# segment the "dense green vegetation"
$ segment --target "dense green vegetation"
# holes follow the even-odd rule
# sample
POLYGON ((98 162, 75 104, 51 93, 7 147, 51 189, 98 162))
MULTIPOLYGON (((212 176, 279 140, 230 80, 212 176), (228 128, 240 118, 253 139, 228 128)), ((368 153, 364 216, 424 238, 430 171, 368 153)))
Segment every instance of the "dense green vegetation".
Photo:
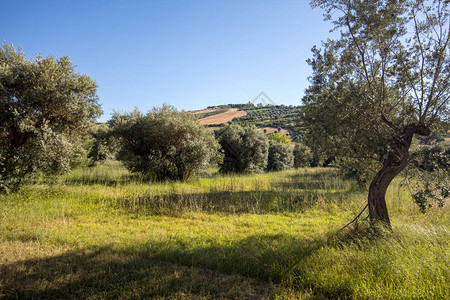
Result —
POLYGON ((313 161, 313 154, 310 148, 305 145, 301 143, 297 143, 294 147, 293 153, 294 157, 294 167, 296 168, 305 167, 309 167, 313 161))
POLYGON ((268 137, 269 141, 273 141, 282 143, 287 145, 291 145, 291 142, 289 138, 285 135, 281 134, 277 132, 275 132, 268 135, 268 137))
POLYGON ((444 206, 446 201, 450 196, 450 141, 448 142, 443 141, 432 145, 420 145, 412 154, 413 159, 411 160, 410 176, 416 179, 414 182, 414 190, 413 199, 424 213, 429 208, 435 206, 444 206))
POLYGON ((173 179, 186 180, 191 176, 208 168, 212 162, 215 162, 219 155, 219 145, 212 131, 197 123, 193 115, 184 111, 179 112, 175 107, 165 105, 160 108, 155 108, 145 115, 137 110, 131 113, 115 113, 109 123, 111 129, 110 134, 117 139, 119 150, 117 154, 117 159, 123 162, 130 171, 141 174, 147 177, 160 180, 173 179))
POLYGON ((58 59, 52 56, 44 58, 38 55, 35 59, 27 59, 23 52, 3 42, 0 48, 0 193, 16 189, 20 186, 25 177, 34 173, 62 173, 67 172, 75 165, 80 163, 85 155, 83 144, 83 136, 94 122, 97 117, 102 113, 96 92, 97 88, 95 81, 85 74, 77 73, 69 57, 65 56, 58 59))
POLYGON ((300 106, 270 105, 266 106, 250 106, 243 109, 247 112, 247 115, 233 121, 239 124, 244 125, 254 125, 257 127, 271 127, 294 128, 298 126, 300 111, 300 106))
POLYGON ((412 201, 408 189, 397 181, 388 192, 388 204, 392 214, 394 232, 371 232, 362 222, 354 229, 336 231, 360 210, 367 198, 352 182, 340 179, 332 169, 304 169, 254 175, 199 177, 186 182, 146 183, 130 173, 118 162, 109 161, 98 167, 77 169, 68 175, 36 179, 20 191, 0 196, 0 298, 130 298, 159 297, 176 299, 185 298, 307 298, 314 295, 328 298, 415 299, 444 299, 449 297, 449 220, 448 207, 434 207, 423 215, 412 201))
POLYGON ((293 147, 289 144, 279 141, 280 140, 269 139, 269 144, 267 166, 267 171, 280 171, 292 168, 294 164, 293 147))
POLYGON ((312 0, 311 4, 324 10, 324 19, 332 21, 337 35, 323 42, 321 48, 312 48, 313 56, 308 62, 314 72, 302 101, 303 120, 306 130, 306 143, 315 151, 338 157, 341 165, 370 179, 368 194, 368 209, 372 222, 378 222, 391 226, 385 198, 385 193, 392 181, 408 166, 415 136, 429 136, 448 124, 450 96, 450 2, 445 0, 425 1, 358 1, 312 0))
POLYGON ((221 151, 223 154, 223 159, 219 164, 221 173, 258 173, 263 171, 266 169, 268 161, 268 140, 265 135, 257 131, 255 127, 243 127, 236 124, 230 124, 216 131, 216 137, 221 147, 221 151))

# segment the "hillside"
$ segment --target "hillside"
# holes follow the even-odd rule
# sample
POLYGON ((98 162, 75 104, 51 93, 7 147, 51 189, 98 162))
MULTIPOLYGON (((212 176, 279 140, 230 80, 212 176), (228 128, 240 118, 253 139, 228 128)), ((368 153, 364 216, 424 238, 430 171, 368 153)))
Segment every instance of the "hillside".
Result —
POLYGON ((260 131, 269 134, 275 132, 279 132, 287 135, 294 139, 302 133, 302 129, 299 123, 299 117, 301 110, 300 106, 272 105, 263 106, 260 104, 256 106, 251 103, 246 104, 231 104, 215 106, 211 106, 205 109, 191 112, 198 118, 199 124, 210 126, 220 126, 229 122, 237 123, 242 126, 248 126, 253 125, 260 129, 260 131))
POLYGON ((212 110, 206 113, 198 122, 202 125, 218 125, 226 123, 231 121, 234 119, 243 117, 247 115, 246 111, 239 110, 236 108, 229 108, 231 109, 221 110, 212 110))

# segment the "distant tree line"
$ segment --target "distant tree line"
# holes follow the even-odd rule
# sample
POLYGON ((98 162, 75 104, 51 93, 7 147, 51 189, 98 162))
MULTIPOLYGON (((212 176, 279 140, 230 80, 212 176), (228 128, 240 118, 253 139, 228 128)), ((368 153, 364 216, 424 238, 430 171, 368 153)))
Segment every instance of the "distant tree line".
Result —
MULTIPOLYGON (((170 106, 155 108, 145 115, 137 110, 129 113, 115 113, 107 124, 96 124, 95 119, 102 113, 98 99, 96 82, 88 76, 77 73, 68 56, 57 59, 52 56, 45 58, 39 56, 29 61, 21 51, 3 42, 0 54, 0 191, 6 192, 17 189, 31 175, 41 174, 46 175, 67 173, 74 167, 81 165, 93 166, 109 158, 119 159, 131 172, 139 173, 156 180, 185 180, 197 173, 205 171, 211 166, 218 165, 222 173, 236 173, 274 171, 294 167, 294 150, 284 135, 274 134, 269 138, 258 132, 254 126, 243 127, 237 124, 229 125, 215 130, 199 125, 193 115, 170 106)), ((254 105, 250 103, 243 105, 230 105, 237 108, 255 109, 254 105)), ((288 113, 292 108, 280 106, 278 111, 288 113)), ((226 105, 217 110, 225 110, 226 105)))
MULTIPOLYGON (((257 130, 255 126, 228 125, 215 130, 198 124, 195 116, 188 112, 179 111, 170 106, 155 108, 146 115, 137 110, 129 113, 115 113, 107 124, 96 124, 95 119, 102 113, 98 100, 96 83, 88 76, 77 73, 69 58, 42 57, 38 56, 33 60, 27 60, 22 52, 4 43, 0 51, 0 191, 16 190, 32 174, 60 174, 69 172, 72 168, 81 165, 93 166, 110 158, 118 159, 132 172, 141 174, 150 179, 161 180, 185 180, 218 164, 220 173, 242 173, 284 170, 296 166, 306 166, 311 159, 309 150, 299 151, 300 146, 292 147, 288 138, 275 132, 268 137, 257 130)), ((231 106, 250 109, 255 112, 263 110, 287 116, 295 111, 293 107, 279 106, 256 108, 251 104, 231 106)), ((224 106, 217 111, 225 110, 224 106)))
MULTIPOLYGON (((117 150, 116 157, 132 172, 140 173, 148 178, 160 180, 172 179, 177 180, 185 180, 194 174, 206 171, 210 166, 219 165, 219 173, 258 173, 266 171, 278 171, 295 167, 308 166, 312 158, 309 151, 297 151, 299 145, 294 149, 287 137, 278 133, 273 133, 268 137, 257 130, 255 126, 243 127, 237 124, 230 124, 214 131, 210 128, 199 125, 193 115, 185 111, 180 112, 168 105, 161 108, 156 108, 145 115, 137 110, 131 113, 115 113, 112 119, 108 122, 110 133, 97 135, 100 140, 93 145, 107 145, 112 143, 117 150)), ((90 151, 96 155, 92 156, 90 160, 105 159, 112 148, 106 146, 102 148, 106 153, 101 154, 90 151)))
MULTIPOLYGON (((242 126, 271 127, 289 128, 294 134, 294 136, 299 136, 303 135, 304 129, 300 122, 301 110, 301 106, 274 105, 270 104, 264 105, 260 103, 256 105, 250 102, 243 104, 230 104, 214 106, 209 106, 208 109, 216 109, 215 111, 197 115, 198 118, 202 118, 220 113, 232 108, 236 108, 247 112, 247 115, 235 119, 230 123, 236 123, 242 126)), ((211 125, 208 127, 221 127, 221 125, 211 125)))

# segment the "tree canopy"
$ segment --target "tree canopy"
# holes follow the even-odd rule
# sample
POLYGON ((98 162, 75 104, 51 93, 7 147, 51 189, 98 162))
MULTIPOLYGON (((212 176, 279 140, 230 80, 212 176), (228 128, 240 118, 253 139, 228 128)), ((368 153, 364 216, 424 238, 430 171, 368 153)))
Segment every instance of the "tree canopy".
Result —
POLYGON ((310 149, 310 148, 300 142, 297 142, 294 147, 293 153, 294 157, 294 166, 295 168, 306 167, 310 167, 313 159, 313 154, 310 149))
POLYGON ((414 135, 426 136, 439 129, 439 125, 448 121, 448 104, 450 95, 449 22, 449 1, 405 1, 316 0, 311 2, 313 6, 324 9, 326 19, 331 20, 340 34, 340 38, 323 42, 323 49, 313 47, 313 58, 307 61, 314 71, 303 101, 304 118, 309 144, 331 154, 337 154, 349 168, 363 170, 373 178, 369 187, 368 204, 370 219, 391 226, 385 202, 385 193, 390 183, 408 164, 409 150, 414 135))
POLYGON ((216 133, 217 139, 221 145, 224 158, 221 164, 220 172, 225 173, 236 173, 257 172, 261 172, 266 169, 268 156, 268 138, 263 134, 258 132, 255 127, 242 127, 236 124, 232 124, 219 129, 216 133))
POLYGON ((269 139, 268 159, 267 164, 267 171, 279 171, 292 168, 294 163, 293 148, 291 145, 281 141, 269 139))
POLYGON ((65 56, 58 59, 53 56, 45 58, 38 55, 35 59, 27 60, 23 52, 3 42, 0 52, 0 190, 6 191, 18 187, 26 175, 36 172, 65 172, 70 170, 70 162, 79 145, 80 134, 86 131, 102 112, 96 95, 97 85, 88 75, 77 73, 69 57, 65 56))
POLYGON ((119 139, 119 150, 117 158, 122 161, 129 170, 149 176, 159 180, 170 179, 186 180, 196 172, 206 169, 217 157, 219 146, 211 130, 198 124, 193 114, 184 111, 180 112, 171 106, 164 105, 160 108, 155 108, 145 115, 137 110, 131 113, 115 113, 109 123, 112 129, 112 134, 119 139))
POLYGON ((271 133, 268 137, 269 140, 277 141, 284 144, 289 145, 291 144, 291 142, 288 136, 285 135, 277 132, 273 132, 275 133, 271 133))

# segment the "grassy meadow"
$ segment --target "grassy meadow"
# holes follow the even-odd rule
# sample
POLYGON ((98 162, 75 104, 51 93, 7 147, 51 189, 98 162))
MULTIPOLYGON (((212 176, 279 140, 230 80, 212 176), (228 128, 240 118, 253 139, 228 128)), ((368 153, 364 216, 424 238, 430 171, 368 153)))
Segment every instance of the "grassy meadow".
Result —
POLYGON ((0 196, 0 298, 63 298, 86 299, 119 298, 156 298, 319 299, 449 299, 450 226, 448 207, 431 209, 423 215, 411 199, 409 191, 399 180, 394 182, 387 195, 394 232, 373 232, 363 223, 342 231, 338 230, 354 217, 365 204, 366 194, 351 181, 341 179, 333 169, 318 168, 239 176, 203 175, 189 181, 153 183, 129 174, 119 162, 109 161, 102 166, 76 169, 68 175, 49 178, 36 178, 18 192, 0 196))

